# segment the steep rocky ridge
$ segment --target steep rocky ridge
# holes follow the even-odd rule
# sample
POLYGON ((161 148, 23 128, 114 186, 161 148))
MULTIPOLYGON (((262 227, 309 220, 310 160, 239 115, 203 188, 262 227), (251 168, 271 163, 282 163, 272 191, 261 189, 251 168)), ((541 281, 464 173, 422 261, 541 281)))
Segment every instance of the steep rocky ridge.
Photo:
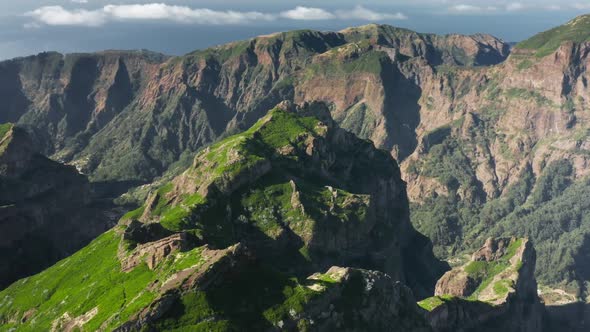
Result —
MULTIPOLYGON (((0 261, 0 289, 18 279, 37 272, 79 249, 91 240, 112 226, 103 204, 94 204, 90 185, 84 176, 80 175, 73 167, 60 164, 50 160, 38 153, 27 133, 22 129, 9 124, 0 126, 0 261)), ((115 213, 110 219, 118 217, 115 213)))
POLYGON ((74 163, 93 178, 103 180, 153 179, 181 156, 187 156, 228 133, 248 128, 270 108, 284 99, 292 99, 297 102, 320 100, 332 103, 334 117, 347 128, 372 139, 380 146, 392 150, 401 156, 409 154, 415 145, 412 130, 417 124, 419 88, 415 83, 416 75, 407 75, 408 67, 430 68, 437 65, 483 65, 501 62, 508 54, 508 45, 488 35, 462 36, 457 35, 439 36, 419 33, 387 26, 371 25, 337 32, 298 31, 259 37, 169 59, 163 56, 147 52, 110 52, 64 55, 49 53, 3 62, 0 66, 4 82, 0 86, 0 92, 7 100, 0 110, 0 122, 17 121, 35 134, 47 153, 58 159, 74 163))
POLYGON ((187 231, 221 249, 237 241, 243 242, 261 258, 265 257, 281 265, 287 256, 300 263, 296 269, 289 263, 285 268, 291 272, 307 272, 328 269, 331 265, 356 266, 384 271, 395 279, 407 282, 420 297, 432 292, 428 284, 444 267, 434 261, 429 253, 429 241, 414 230, 409 222, 409 212, 404 183, 394 160, 371 144, 337 127, 325 106, 319 103, 298 107, 285 102, 260 120, 248 131, 224 140, 200 152, 189 169, 151 194, 144 205, 130 215, 149 225, 156 222, 171 232, 187 231), (416 264, 409 257, 424 255, 416 264), (343 228, 338 220, 348 220, 343 228), (416 274, 411 278, 406 277, 406 273, 416 274), (432 264, 419 264, 430 260, 432 264))
POLYGON ((429 331, 429 326, 412 293, 422 297, 434 291, 434 283, 446 267, 434 258, 429 241, 413 229, 409 219, 408 201, 397 163, 387 152, 376 149, 373 144, 337 127, 323 103, 298 107, 286 102, 275 108, 244 133, 229 137, 197 154, 191 166, 183 173, 151 194, 142 207, 125 215, 118 226, 102 235, 84 249, 37 275, 17 282, 0 293, 0 323, 7 328, 39 330, 113 330, 120 331, 185 329, 198 330, 241 330, 362 331, 367 329, 429 331))
POLYGON ((536 254, 531 244, 527 239, 505 238, 495 239, 489 238, 483 247, 473 254, 469 262, 446 273, 437 283, 435 296, 421 301, 420 305, 429 311, 428 318, 434 331, 544 331, 544 308, 537 295, 537 285, 534 275, 536 254))

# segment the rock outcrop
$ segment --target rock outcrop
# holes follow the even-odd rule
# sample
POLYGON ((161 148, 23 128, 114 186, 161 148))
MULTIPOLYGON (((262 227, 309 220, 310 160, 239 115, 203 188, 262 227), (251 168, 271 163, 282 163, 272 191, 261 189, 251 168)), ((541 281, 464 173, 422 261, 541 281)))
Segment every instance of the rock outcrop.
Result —
POLYGON ((499 239, 488 239, 483 247, 473 254, 469 262, 446 273, 437 283, 435 297, 420 301, 421 306, 429 310, 428 319, 434 331, 543 331, 545 310, 537 295, 537 285, 534 275, 536 257, 534 249, 528 239, 506 238, 499 239))

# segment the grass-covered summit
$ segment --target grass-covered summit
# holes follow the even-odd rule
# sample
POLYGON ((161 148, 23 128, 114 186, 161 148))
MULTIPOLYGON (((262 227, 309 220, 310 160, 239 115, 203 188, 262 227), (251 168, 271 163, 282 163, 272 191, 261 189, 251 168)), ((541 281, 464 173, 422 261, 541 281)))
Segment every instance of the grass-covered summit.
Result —
POLYGON ((191 166, 182 174, 153 192, 142 207, 126 215, 119 225, 79 252, 37 275, 17 282, 0 293, 0 321, 6 329, 29 330, 107 330, 130 331, 145 329, 168 330, 181 329, 198 330, 322 330, 371 328, 379 331, 392 322, 405 329, 420 330, 427 326, 408 288, 397 281, 406 282, 419 296, 432 290, 441 267, 432 254, 429 242, 412 228, 408 218, 408 202, 397 164, 388 153, 377 149, 372 144, 336 127, 322 103, 296 107, 287 103, 276 107, 246 132, 227 138, 197 154, 191 166))
POLYGON ((565 42, 569 42, 582 43, 590 40, 590 15, 582 15, 584 16, 579 16, 565 24, 540 33, 516 45, 516 49, 521 49, 534 50, 536 56, 543 57, 552 53, 557 50, 559 46, 565 42))

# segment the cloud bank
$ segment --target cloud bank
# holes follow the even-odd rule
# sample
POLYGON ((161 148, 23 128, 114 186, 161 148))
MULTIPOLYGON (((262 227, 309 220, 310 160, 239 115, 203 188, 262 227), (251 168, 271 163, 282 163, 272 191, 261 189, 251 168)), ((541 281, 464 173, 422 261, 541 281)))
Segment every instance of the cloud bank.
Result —
POLYGON ((256 11, 235 11, 229 10, 223 11, 204 8, 192 8, 185 6, 170 5, 162 3, 148 3, 150 4, 107 5, 101 8, 92 10, 80 9, 67 9, 61 6, 44 6, 24 14, 32 18, 33 22, 27 23, 26 27, 39 27, 43 25, 58 26, 85 26, 94 27, 101 26, 114 21, 166 21, 193 24, 242 24, 265 21, 273 21, 278 19, 301 20, 358 20, 369 21, 402 20, 408 18, 402 13, 380 13, 361 6, 357 6, 351 9, 340 9, 333 12, 318 8, 298 6, 293 9, 277 13, 267 13, 256 11))
POLYGON ((577 10, 590 9, 590 3, 565 3, 557 1, 554 3, 544 1, 533 3, 524 0, 522 1, 498 1, 488 5, 477 4, 469 3, 468 1, 462 2, 456 2, 453 4, 447 4, 447 13, 454 14, 497 14, 514 12, 533 11, 548 11, 571 10, 577 10))

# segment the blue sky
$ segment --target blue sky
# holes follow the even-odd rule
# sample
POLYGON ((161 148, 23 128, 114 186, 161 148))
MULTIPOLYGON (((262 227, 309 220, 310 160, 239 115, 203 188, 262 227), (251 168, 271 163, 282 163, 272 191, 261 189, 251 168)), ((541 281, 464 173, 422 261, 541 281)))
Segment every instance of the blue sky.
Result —
POLYGON ((590 13, 590 1, 538 0, 496 0, 376 0, 363 2, 347 0, 253 0, 25 0, 13 1, 0 1, 0 58, 4 59, 51 50, 63 52, 81 52, 108 49, 148 49, 174 55, 187 53, 193 50, 271 32, 305 28, 324 30, 339 30, 346 27, 371 23, 380 23, 409 28, 420 32, 445 33, 489 33, 509 41, 519 41, 538 32, 563 23, 580 14, 590 13))

